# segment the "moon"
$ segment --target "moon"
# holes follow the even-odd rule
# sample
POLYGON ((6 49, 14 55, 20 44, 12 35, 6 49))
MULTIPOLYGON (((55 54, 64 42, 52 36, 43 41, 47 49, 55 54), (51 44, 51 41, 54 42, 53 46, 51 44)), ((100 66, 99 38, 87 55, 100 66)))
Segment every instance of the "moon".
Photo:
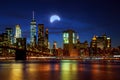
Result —
POLYGON ((60 17, 57 15, 52 15, 50 18, 50 22, 53 23, 55 21, 60 21, 60 17))

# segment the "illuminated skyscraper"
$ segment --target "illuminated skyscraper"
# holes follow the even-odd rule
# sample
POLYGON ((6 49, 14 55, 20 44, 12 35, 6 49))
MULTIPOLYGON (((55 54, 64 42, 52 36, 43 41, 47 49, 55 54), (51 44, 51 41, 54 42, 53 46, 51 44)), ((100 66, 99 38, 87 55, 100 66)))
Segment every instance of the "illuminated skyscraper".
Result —
POLYGON ((35 46, 36 44, 36 20, 34 18, 34 10, 33 12, 33 18, 30 24, 31 28, 30 29, 30 44, 31 46, 35 46))
POLYGON ((19 38, 21 38, 21 30, 20 25, 16 25, 15 34, 15 38, 14 36, 15 40, 14 38, 14 43, 16 43, 16 39, 19 38))
POLYGON ((45 34, 45 39, 44 43, 46 48, 48 49, 48 29, 46 29, 45 34))
POLYGON ((38 24, 38 45, 40 50, 42 51, 44 46, 44 24, 38 24))
POLYGON ((69 55, 70 51, 74 48, 77 41, 77 37, 75 31, 71 30, 66 30, 68 31, 64 31, 63 34, 63 47, 65 51, 65 54, 68 55, 69 55))
POLYGON ((7 38, 8 36, 8 42, 9 44, 13 44, 13 32, 12 28, 6 28, 7 38))

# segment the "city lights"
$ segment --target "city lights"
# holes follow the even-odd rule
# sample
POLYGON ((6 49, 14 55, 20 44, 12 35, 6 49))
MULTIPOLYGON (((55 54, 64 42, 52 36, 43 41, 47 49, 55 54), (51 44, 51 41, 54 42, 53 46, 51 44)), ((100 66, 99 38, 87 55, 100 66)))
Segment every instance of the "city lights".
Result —
MULTIPOLYGON (((57 41, 54 41, 52 49, 50 49, 49 36, 49 29, 44 26, 46 25, 42 24, 37 24, 34 15, 34 10, 33 13, 33 17, 31 22, 30 23, 30 29, 29 27, 30 33, 30 41, 29 43, 25 42, 27 41, 27 38, 22 37, 22 30, 20 25, 16 25, 15 28, 15 35, 13 29, 8 27, 7 26, 5 33, 4 31, 1 35, 0 33, 0 59, 17 59, 24 60, 29 59, 27 60, 34 59, 70 59, 74 60, 72 59, 82 60, 80 59, 95 60, 112 59, 119 59, 120 57, 120 48, 112 48, 111 46, 112 41, 110 37, 107 37, 106 33, 101 36, 98 36, 94 35, 92 39, 91 37, 91 41, 90 43, 87 41, 81 42, 79 38, 79 35, 77 35, 77 32, 71 29, 69 29, 62 31, 63 47, 59 48, 57 44, 57 41)), ((52 15, 50 20, 53 22, 56 20, 60 20, 60 17, 56 15, 52 15)))

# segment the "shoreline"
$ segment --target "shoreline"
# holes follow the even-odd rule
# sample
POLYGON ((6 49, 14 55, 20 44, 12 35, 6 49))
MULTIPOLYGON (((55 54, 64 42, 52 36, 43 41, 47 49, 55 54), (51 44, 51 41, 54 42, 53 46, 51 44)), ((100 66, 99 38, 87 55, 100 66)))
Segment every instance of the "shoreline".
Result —
POLYGON ((34 63, 38 64, 41 63, 39 64, 44 63, 72 63, 85 64, 99 64, 110 65, 108 64, 113 65, 120 65, 120 60, 90 60, 76 59, 41 59, 37 60, 38 59, 34 60, 0 60, 0 64, 5 64, 16 63, 14 64, 18 63, 22 63, 29 64, 34 63))

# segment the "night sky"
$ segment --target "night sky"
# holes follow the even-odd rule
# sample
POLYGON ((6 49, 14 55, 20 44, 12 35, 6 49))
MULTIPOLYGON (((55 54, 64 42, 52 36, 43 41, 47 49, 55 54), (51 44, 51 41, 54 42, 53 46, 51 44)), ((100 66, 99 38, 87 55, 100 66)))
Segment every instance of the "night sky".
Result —
POLYGON ((30 36, 30 23, 32 19, 32 12, 34 9, 35 13, 35 17, 37 24, 44 24, 46 29, 47 28, 48 28, 50 33, 49 34, 49 39, 51 46, 55 40, 58 44, 58 47, 62 47, 62 41, 63 43, 62 36, 62 31, 66 30, 67 29, 71 29, 75 30, 78 34, 80 38, 80 42, 84 42, 86 39, 89 43, 94 35, 100 36, 105 33, 106 33, 108 37, 111 37, 112 41, 112 47, 116 47, 120 45, 120 35, 119 37, 120 31, 120 4, 119 0, 0 0, 0 33, 4 32, 6 26, 7 27, 11 27, 15 29, 15 25, 18 24, 20 24, 22 31, 22 35, 23 37, 27 37, 27 41, 29 42, 30 36), (61 21, 55 21, 54 23, 50 23, 50 16, 56 14, 61 18, 61 21))

